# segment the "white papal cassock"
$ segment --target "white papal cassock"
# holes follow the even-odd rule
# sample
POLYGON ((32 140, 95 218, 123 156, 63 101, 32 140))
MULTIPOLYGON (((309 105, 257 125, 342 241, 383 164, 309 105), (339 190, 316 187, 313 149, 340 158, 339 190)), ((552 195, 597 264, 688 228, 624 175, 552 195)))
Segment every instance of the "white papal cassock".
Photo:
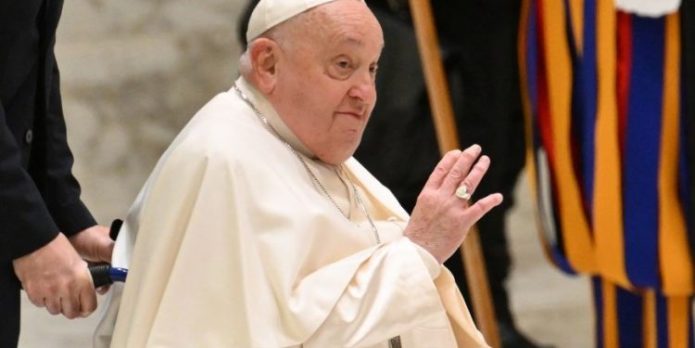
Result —
POLYGON ((342 167, 342 181, 334 168, 315 159, 283 123, 265 98, 241 78, 235 83, 281 135, 272 134, 234 89, 218 95, 196 114, 161 158, 130 211, 116 245, 113 264, 131 269, 125 285, 112 288, 102 322, 95 336, 96 346, 129 347, 387 347, 389 338, 400 336, 403 347, 489 347, 475 326, 450 272, 436 262, 431 255, 402 235, 408 216, 393 196, 352 157, 342 167), (372 228, 352 188, 351 181, 376 226, 382 243, 378 245, 372 228), (336 202, 330 200, 307 171, 298 154, 336 202), (285 142, 298 150, 293 152, 285 142))

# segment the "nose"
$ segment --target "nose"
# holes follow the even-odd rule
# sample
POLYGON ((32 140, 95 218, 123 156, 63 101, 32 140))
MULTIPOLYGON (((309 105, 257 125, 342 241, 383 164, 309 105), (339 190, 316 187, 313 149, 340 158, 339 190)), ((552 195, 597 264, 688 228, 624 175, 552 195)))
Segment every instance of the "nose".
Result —
POLYGON ((360 74, 355 80, 348 93, 351 99, 359 101, 365 104, 369 104, 373 103, 376 95, 376 91, 374 78, 371 73, 367 72, 368 73, 360 74))

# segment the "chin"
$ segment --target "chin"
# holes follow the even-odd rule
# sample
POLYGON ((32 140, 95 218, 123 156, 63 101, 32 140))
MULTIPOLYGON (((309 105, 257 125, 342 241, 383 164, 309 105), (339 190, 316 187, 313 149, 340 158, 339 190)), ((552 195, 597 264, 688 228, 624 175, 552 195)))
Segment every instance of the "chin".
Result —
POLYGON ((329 153, 317 154, 317 157, 327 164, 335 165, 339 165, 343 163, 351 157, 354 153, 356 149, 352 149, 352 151, 345 151, 329 153))
POLYGON ((321 161, 331 165, 339 165, 343 163, 351 157, 351 155, 344 156, 340 156, 335 155, 331 156, 318 156, 321 161))
POLYGON ((361 137, 355 141, 352 139, 343 143, 342 142, 342 146, 332 147, 326 147, 322 148, 326 151, 314 151, 317 157, 322 161, 328 164, 334 165, 338 165, 343 163, 351 157, 352 157, 356 150, 360 142, 361 137))

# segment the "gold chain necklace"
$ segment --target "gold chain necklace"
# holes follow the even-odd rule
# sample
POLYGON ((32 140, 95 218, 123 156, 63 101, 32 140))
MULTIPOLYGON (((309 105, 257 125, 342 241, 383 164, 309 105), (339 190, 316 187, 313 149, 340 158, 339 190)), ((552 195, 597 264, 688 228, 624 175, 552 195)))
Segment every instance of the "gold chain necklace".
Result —
MULTIPOLYGON (((270 132, 286 146, 296 156, 307 172, 317 187, 319 187, 321 192, 345 218, 352 222, 348 214, 344 213, 335 200, 310 168, 301 154, 293 147, 289 143, 283 139, 267 119, 256 107, 246 95, 241 90, 235 83, 233 88, 239 97, 253 110, 255 114, 270 132)), ((355 185, 349 178, 347 178, 354 195, 357 203, 368 220, 377 244, 381 244, 381 240, 376 226, 367 210, 355 185)), ((335 172, 339 179, 345 184, 345 182, 336 168, 335 172)), ((340 169, 342 173, 343 167, 341 163, 340 169)))

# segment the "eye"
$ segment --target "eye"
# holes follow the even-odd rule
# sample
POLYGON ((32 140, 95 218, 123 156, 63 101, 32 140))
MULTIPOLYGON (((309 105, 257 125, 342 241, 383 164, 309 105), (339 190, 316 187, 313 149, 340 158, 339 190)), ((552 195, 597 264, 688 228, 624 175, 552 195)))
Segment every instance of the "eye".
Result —
POLYGON ((336 61, 336 67, 337 65, 338 69, 344 70, 348 70, 351 68, 351 64, 348 60, 344 59, 343 59, 336 61))
POLYGON ((376 76, 378 69, 378 64, 371 64, 369 68, 370 74, 374 77, 376 76))
POLYGON ((352 60, 345 56, 341 56, 334 59, 328 66, 327 70, 330 76, 337 79, 344 80, 350 77, 350 75, 355 71, 355 65, 352 60))

